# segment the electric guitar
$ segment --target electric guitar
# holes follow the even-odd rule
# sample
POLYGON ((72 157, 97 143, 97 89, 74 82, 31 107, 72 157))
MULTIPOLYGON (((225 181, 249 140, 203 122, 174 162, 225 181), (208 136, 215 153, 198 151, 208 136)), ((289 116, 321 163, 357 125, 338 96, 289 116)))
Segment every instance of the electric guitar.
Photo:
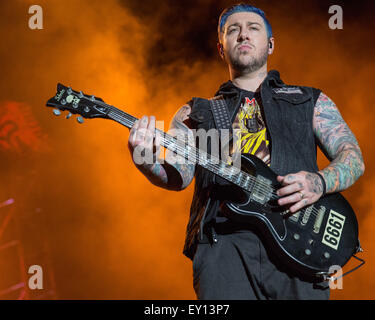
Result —
MULTIPOLYGON (((284 207, 278 205, 276 192, 281 186, 276 179, 277 175, 257 157, 252 155, 241 155, 241 170, 235 168, 218 159, 214 159, 207 153, 197 148, 183 144, 173 136, 156 129, 161 138, 161 145, 189 161, 206 169, 230 183, 240 195, 236 200, 225 201, 223 205, 228 216, 233 220, 252 224, 260 228, 270 246, 285 264, 307 275, 325 280, 330 279, 331 267, 336 266, 343 267, 355 253, 362 251, 358 238, 358 225, 356 217, 350 205, 340 193, 327 194, 312 205, 308 206, 293 214, 284 207)), ((138 119, 106 103, 100 98, 75 91, 58 83, 56 95, 47 101, 47 106, 55 108, 53 112, 58 115, 65 110, 69 111, 67 118, 74 114, 78 114, 78 122, 82 123, 84 118, 101 118, 114 120, 130 129, 138 119)))

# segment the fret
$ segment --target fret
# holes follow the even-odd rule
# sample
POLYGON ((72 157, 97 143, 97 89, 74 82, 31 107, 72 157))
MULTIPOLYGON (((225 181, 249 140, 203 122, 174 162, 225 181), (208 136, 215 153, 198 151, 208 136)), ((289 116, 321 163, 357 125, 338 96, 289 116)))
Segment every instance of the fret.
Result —
POLYGON ((224 174, 226 168, 226 164, 223 162, 221 162, 219 172, 220 174, 224 174))
POLYGON ((237 174, 236 183, 236 184, 241 185, 242 175, 241 171, 240 173, 237 174))
POLYGON ((249 189, 249 183, 251 180, 250 181, 250 177, 251 176, 247 175, 246 174, 244 182, 242 183, 242 187, 245 189, 249 189))

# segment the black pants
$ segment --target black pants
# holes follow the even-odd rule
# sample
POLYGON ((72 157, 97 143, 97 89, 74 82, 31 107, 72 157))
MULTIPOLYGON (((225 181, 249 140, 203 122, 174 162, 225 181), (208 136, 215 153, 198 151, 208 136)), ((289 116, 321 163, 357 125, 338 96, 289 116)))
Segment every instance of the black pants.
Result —
POLYGON ((246 230, 227 234, 217 234, 217 242, 207 241, 198 244, 197 250, 193 260, 193 268, 194 288, 198 299, 229 300, 302 299, 325 300, 329 299, 329 289, 328 285, 315 284, 301 279, 282 269, 266 250, 257 234, 253 231, 246 230))

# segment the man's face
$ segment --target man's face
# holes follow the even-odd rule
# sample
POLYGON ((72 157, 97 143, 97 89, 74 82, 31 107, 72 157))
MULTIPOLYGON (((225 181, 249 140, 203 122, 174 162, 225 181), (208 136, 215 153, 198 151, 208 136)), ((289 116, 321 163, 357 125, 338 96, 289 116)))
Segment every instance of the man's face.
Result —
MULTIPOLYGON (((257 14, 250 12, 239 12, 229 16, 224 26, 221 36, 222 51, 221 55, 229 65, 231 65, 234 69, 243 73, 255 71, 261 67, 267 62, 268 54, 272 53, 273 48, 269 49, 269 44, 266 27, 262 17, 257 14)), ((273 43, 273 38, 271 38, 271 42, 273 43)))

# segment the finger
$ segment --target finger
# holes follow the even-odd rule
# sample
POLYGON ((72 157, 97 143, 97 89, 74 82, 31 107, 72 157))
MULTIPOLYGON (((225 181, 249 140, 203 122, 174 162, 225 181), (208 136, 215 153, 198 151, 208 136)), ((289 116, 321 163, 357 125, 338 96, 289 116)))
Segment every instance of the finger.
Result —
POLYGON ((278 204, 281 206, 294 203, 301 201, 302 197, 300 196, 304 194, 300 192, 296 192, 291 195, 281 198, 278 200, 278 204))
POLYGON ((305 176, 299 173, 294 173, 296 174, 289 174, 285 176, 283 182, 282 180, 282 185, 289 185, 295 183, 299 183, 297 182, 303 183, 305 178, 305 176))
POLYGON ((137 119, 134 123, 131 129, 132 130, 134 131, 135 130, 139 127, 139 124, 141 119, 137 119))
POLYGON ((276 194, 279 196, 283 196, 287 195, 303 190, 303 184, 299 182, 295 182, 297 183, 290 184, 283 187, 278 190, 277 190, 276 194))
POLYGON ((130 136, 134 136, 135 133, 138 128, 139 124, 139 120, 140 119, 136 120, 130 130, 130 136))
POLYGON ((149 121, 148 126, 145 132, 145 140, 144 144, 145 148, 152 150, 153 146, 154 139, 155 125, 155 117, 151 116, 149 121))
POLYGON ((148 117, 145 115, 140 119, 139 128, 147 128, 148 124, 148 117))
POLYGON ((153 152, 157 158, 158 157, 159 157, 161 150, 160 142, 160 138, 155 138, 155 140, 153 148, 153 152))
POLYGON ((147 132, 148 131, 147 128, 139 128, 136 132, 135 139, 135 143, 133 143, 137 146, 142 146, 144 148, 146 143, 145 140, 146 140, 147 132))
POLYGON ((148 118, 147 116, 143 116, 140 120, 139 125, 136 131, 135 138, 135 143, 144 145, 144 139, 145 141, 146 132, 148 124, 148 118))
POLYGON ((139 125, 139 120, 136 120, 132 127, 130 131, 129 138, 129 144, 132 145, 134 144, 136 131, 138 129, 139 125))
POLYGON ((300 210, 304 207, 308 205, 309 205, 309 203, 308 199, 302 199, 302 200, 296 203, 289 208, 290 212, 294 213, 300 210))
POLYGON ((283 181, 285 177, 283 176, 277 176, 277 181, 281 183, 283 182, 281 181, 283 181))
POLYGON ((147 128, 148 121, 148 117, 147 116, 143 116, 143 117, 139 119, 139 122, 137 127, 135 131, 135 138, 137 142, 142 141, 144 140, 145 130, 143 129, 147 128))
POLYGON ((296 176, 293 174, 289 174, 285 176, 283 182, 283 184, 291 184, 295 182, 296 180, 296 176))
POLYGON ((155 116, 150 116, 150 119, 148 125, 148 129, 152 131, 156 130, 155 129, 155 122, 156 124, 155 116))
POLYGON ((155 133, 154 148, 154 153, 157 155, 159 155, 161 148, 161 134, 156 131, 155 133))

